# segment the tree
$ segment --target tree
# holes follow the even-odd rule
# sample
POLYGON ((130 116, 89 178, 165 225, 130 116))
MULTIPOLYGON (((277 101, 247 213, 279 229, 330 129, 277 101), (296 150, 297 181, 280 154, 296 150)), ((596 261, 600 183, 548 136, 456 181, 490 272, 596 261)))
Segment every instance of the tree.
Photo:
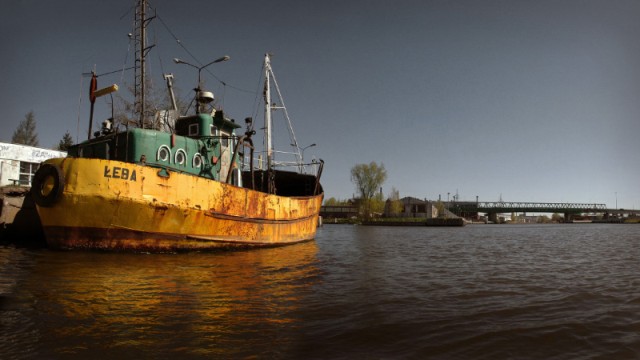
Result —
POLYGON ((22 144, 32 146, 39 146, 38 136, 36 130, 36 123, 33 111, 29 111, 31 112, 27 113, 24 120, 20 122, 20 123, 14 132, 12 138, 12 143, 17 144, 22 144))
POLYGON ((335 197, 330 197, 332 198, 325 199, 324 202, 324 206, 333 206, 337 205, 337 201, 335 197))
POLYGON ((390 193, 388 198, 389 202, 389 213, 392 214, 399 214, 402 212, 403 208, 402 202, 400 200, 400 195, 398 190, 394 187, 392 187, 392 189, 390 193))
POLYGON ((556 213, 554 213, 551 218, 552 222, 559 223, 565 222, 564 221, 564 217, 556 213))
POLYGON ((69 132, 67 131, 64 135, 62 139, 60 141, 57 147, 58 150, 64 151, 68 151, 68 150, 74 143, 73 139, 69 132))
POLYGON ((537 223, 544 223, 542 224, 550 223, 551 221, 551 219, 546 215, 542 215, 537 218, 537 223))
POLYGON ((329 198, 324 200, 323 205, 326 206, 346 206, 350 205, 349 201, 348 200, 336 199, 335 197, 331 197, 329 198))
POLYGON ((371 213, 371 200, 381 187, 387 177, 387 173, 382 162, 379 166, 375 161, 368 164, 356 164, 351 170, 351 180, 355 185, 360 197, 364 218, 369 218, 371 213))
POLYGON ((382 192, 378 192, 369 200, 369 204, 370 214, 382 214, 384 210, 384 206, 385 204, 382 192))

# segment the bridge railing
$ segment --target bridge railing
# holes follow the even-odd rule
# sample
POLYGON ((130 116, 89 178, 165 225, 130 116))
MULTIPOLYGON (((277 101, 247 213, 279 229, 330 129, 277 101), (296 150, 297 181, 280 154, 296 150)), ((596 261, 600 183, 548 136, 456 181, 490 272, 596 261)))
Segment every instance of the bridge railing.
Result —
POLYGON ((607 206, 604 204, 590 203, 545 203, 523 202, 461 202, 456 204, 450 204, 453 206, 465 209, 480 211, 494 210, 499 212, 502 211, 541 211, 556 212, 571 211, 594 212, 603 212, 607 210, 607 206))

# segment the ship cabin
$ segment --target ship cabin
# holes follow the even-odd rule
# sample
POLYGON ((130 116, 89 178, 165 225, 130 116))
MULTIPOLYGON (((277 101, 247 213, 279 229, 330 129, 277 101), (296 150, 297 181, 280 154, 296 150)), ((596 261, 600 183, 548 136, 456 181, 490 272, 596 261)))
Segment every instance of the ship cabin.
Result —
POLYGON ((93 138, 69 148, 69 157, 108 159, 139 164, 177 172, 186 173, 225 182, 230 171, 232 171, 229 183, 242 187, 242 177, 240 171, 242 155, 232 156, 238 140, 234 130, 242 127, 226 117, 220 109, 213 115, 202 113, 177 119, 174 133, 148 129, 135 128, 120 132, 111 130, 108 121, 104 123, 102 131, 93 138), (236 165, 231 166, 232 159, 236 165))

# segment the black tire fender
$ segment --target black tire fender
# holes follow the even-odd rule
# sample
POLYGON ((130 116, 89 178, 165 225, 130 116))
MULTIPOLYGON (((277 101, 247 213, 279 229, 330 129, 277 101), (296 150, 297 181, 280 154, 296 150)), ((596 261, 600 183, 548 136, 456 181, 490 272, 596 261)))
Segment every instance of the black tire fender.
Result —
POLYGON ((31 194, 37 205, 44 207, 51 207, 59 200, 64 188, 65 182, 64 176, 59 166, 45 163, 41 165, 35 174, 32 180, 31 194))

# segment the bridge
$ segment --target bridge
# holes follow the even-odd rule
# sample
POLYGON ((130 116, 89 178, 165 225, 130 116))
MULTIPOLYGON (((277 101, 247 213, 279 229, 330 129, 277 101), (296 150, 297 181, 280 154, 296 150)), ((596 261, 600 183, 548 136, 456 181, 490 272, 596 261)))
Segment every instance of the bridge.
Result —
POLYGON ((548 202, 544 203, 530 202, 466 202, 444 202, 445 206, 452 212, 459 216, 466 217, 476 216, 479 213, 487 213, 490 221, 497 222, 497 214, 502 213, 562 213, 566 221, 569 221, 573 215, 589 213, 598 213, 607 214, 615 212, 615 210, 609 210, 605 204, 589 203, 552 203, 548 202))
MULTIPOLYGON (((479 213, 487 213, 490 222, 498 222, 498 214, 505 213, 554 213, 563 214, 565 221, 570 222, 578 215, 602 215, 602 219, 619 219, 625 216, 640 217, 640 210, 608 209, 605 204, 591 203, 567 203, 545 202, 507 202, 503 201, 493 202, 467 201, 451 201, 449 202, 441 202, 446 210, 445 214, 460 216, 468 219, 477 218, 479 213)), ((407 197, 402 199, 404 206, 404 211, 398 216, 431 217, 428 210, 438 202, 407 197)), ((321 216, 329 218, 346 218, 358 216, 357 205, 326 205, 321 207, 321 216)), ((390 214, 397 217, 397 214, 390 214)))

